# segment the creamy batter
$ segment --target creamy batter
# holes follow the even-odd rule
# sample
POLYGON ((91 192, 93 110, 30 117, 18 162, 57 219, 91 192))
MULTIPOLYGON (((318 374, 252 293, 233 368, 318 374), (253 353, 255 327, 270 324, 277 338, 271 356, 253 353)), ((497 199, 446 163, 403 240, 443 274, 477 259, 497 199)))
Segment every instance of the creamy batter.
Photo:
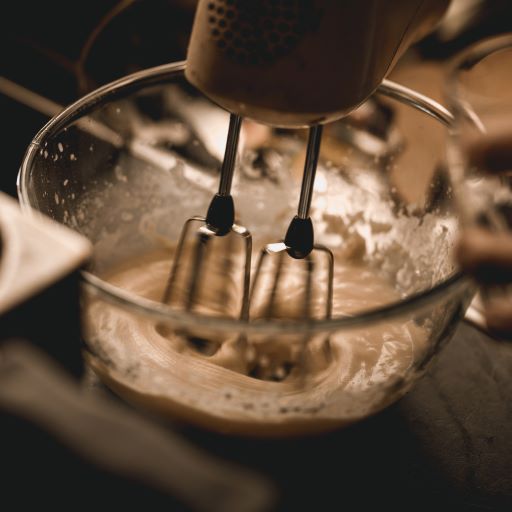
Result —
MULTIPOLYGON (((209 336, 196 327, 184 332, 150 318, 135 315, 97 300, 90 300, 87 309, 87 340, 95 355, 90 357, 92 365, 112 387, 130 400, 174 417, 181 417, 212 429, 236 433, 262 435, 291 435, 328 429, 357 420, 379 410, 405 391, 407 386, 396 386, 411 374, 411 365, 419 358, 427 343, 428 331, 409 319, 380 321, 378 325, 305 338, 301 335, 241 339, 237 333, 209 336)), ((399 300, 400 296, 389 281, 355 257, 356 252, 335 254, 334 293, 334 316, 350 315, 399 300)), ((167 251, 158 251, 129 262, 103 277, 111 284, 148 299, 160 301, 168 278, 172 255, 167 251)), ((275 306, 275 315, 291 317, 301 291, 300 281, 285 283, 275 306)), ((210 290, 223 279, 220 270, 216 276, 209 267, 210 290)), ((250 316, 258 316, 258 304, 253 304, 250 316)), ((319 282, 319 305, 325 283, 319 282)))

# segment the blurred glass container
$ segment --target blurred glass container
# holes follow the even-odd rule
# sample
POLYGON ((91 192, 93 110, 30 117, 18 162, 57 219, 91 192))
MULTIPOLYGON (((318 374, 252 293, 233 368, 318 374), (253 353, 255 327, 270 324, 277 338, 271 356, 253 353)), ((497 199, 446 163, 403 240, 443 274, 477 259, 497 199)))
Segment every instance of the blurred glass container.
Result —
MULTIPOLYGON (((367 269, 393 285, 395 299, 346 314, 335 308, 333 318, 325 320, 297 319, 243 320, 172 309, 150 295, 136 294, 104 277, 145 254, 168 250, 177 240, 186 218, 204 213, 216 186, 227 131, 228 115, 184 81, 182 62, 136 73, 92 92, 51 120, 34 139, 27 151, 19 176, 19 196, 26 213, 37 210, 89 237, 95 249, 92 264, 83 275, 84 339, 89 363, 112 388, 129 400, 166 415, 177 416, 215 430, 250 435, 295 435, 335 428, 362 419, 399 399, 423 373, 428 363, 441 346, 451 338, 475 291, 469 281, 457 271, 451 255, 459 223, 442 163, 442 155, 418 163, 418 169, 410 169, 412 155, 424 153, 429 132, 443 136, 451 117, 445 109, 423 96, 385 80, 376 99, 372 99, 351 118, 326 126, 313 203, 317 239, 337 251, 354 251, 362 266, 355 269, 359 277, 367 269), (307 338, 306 352, 318 338, 329 339, 341 355, 339 364, 330 366, 312 388, 267 381, 208 363, 211 356, 198 348, 194 357, 180 354, 150 341, 180 330, 194 331, 218 343, 245 335, 256 347, 261 340, 307 338), (398 172, 416 172, 430 162, 422 179, 426 184, 423 203, 407 204, 392 177, 398 172), (145 328, 133 336, 133 322, 145 328), (206 374, 211 381, 207 387, 201 380, 206 374), (115 330, 106 329, 115 316, 115 330), (401 129, 404 117, 410 130, 401 129)), ((233 194, 241 222, 252 231, 255 249, 282 237, 296 207, 306 140, 305 131, 275 130, 245 120, 241 143, 240 165, 235 178, 233 194)))
MULTIPOLYGON (((512 87, 512 34, 484 40, 472 46, 458 56, 449 68, 446 84, 447 99, 454 117, 448 149, 448 159, 454 190, 454 196, 458 206, 463 224, 467 228, 480 228, 496 234, 512 234, 512 87)), ((500 276, 490 276, 493 271, 489 268, 489 284, 482 288, 483 301, 510 296, 510 286, 499 283, 500 276)), ((493 272, 498 275, 499 270, 493 272)))

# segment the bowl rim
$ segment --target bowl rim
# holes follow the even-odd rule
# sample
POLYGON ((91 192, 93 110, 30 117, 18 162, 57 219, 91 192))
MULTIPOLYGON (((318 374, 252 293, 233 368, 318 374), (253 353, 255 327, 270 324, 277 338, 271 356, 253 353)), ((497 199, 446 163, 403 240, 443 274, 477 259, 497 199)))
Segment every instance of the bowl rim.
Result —
MULTIPOLYGON (((470 70, 484 59, 495 53, 505 50, 512 50, 512 33, 504 33, 506 34, 493 35, 477 41, 455 55, 450 61, 446 69, 444 76, 444 92, 447 99, 453 103, 457 103, 464 100, 460 97, 462 96, 465 88, 459 83, 459 77, 461 73, 470 70)), ((455 105, 450 105, 451 109, 455 105)))
MULTIPOLYGON (((197 313, 174 310, 170 306, 137 296, 104 281, 86 270, 81 270, 82 283, 89 296, 99 298, 121 308, 181 327, 197 325, 216 331, 237 331, 241 333, 265 335, 304 332, 312 333, 331 332, 366 327, 380 320, 407 315, 413 311, 417 313, 442 297, 446 299, 458 294, 469 286, 469 278, 459 270, 431 288, 412 294, 405 298, 379 307, 366 310, 353 316, 337 317, 325 319, 274 320, 270 321, 237 319, 202 315, 197 313)), ((27 193, 30 171, 35 157, 47 139, 74 121, 84 116, 101 103, 124 96, 131 91, 153 85, 162 85, 184 71, 186 66, 186 61, 181 61, 142 70, 121 78, 105 85, 80 98, 48 121, 35 136, 27 148, 18 173, 17 188, 21 209, 27 215, 45 215, 31 206, 27 193)), ((421 111, 448 127, 452 124, 453 116, 445 107, 430 98, 404 86, 385 79, 376 92, 421 111)))

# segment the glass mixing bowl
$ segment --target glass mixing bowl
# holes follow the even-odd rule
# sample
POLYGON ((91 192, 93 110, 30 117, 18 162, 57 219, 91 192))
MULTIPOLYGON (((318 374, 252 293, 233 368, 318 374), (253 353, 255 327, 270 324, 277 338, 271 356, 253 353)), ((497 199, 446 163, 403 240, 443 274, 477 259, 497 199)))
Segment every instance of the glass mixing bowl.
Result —
MULTIPOLYGON (((474 292, 468 280, 458 272, 452 260, 452 250, 459 222, 452 206, 451 189, 443 165, 443 140, 451 115, 436 102, 386 80, 375 95, 348 118, 325 127, 312 210, 317 240, 330 247, 343 269, 336 269, 334 310, 331 319, 295 317, 238 319, 218 311, 214 314, 163 304, 160 299, 171 265, 172 249, 187 218, 204 214, 215 190, 227 132, 228 115, 185 82, 182 62, 138 72, 90 93, 55 117, 37 134, 27 151, 19 177, 19 195, 23 209, 31 214, 43 213, 88 237, 94 245, 94 258, 83 274, 83 331, 86 359, 103 380, 125 399, 162 414, 179 417, 217 431, 260 436, 294 435, 331 429, 357 421, 389 405, 403 395, 420 376, 435 353, 451 337, 474 292), (261 372, 275 361, 280 372, 261 372), (219 357, 231 349, 231 359, 219 357)), ((253 234, 254 255, 264 243, 281 240, 296 209, 307 131, 275 129, 244 121, 238 166, 233 191, 238 217, 253 234)))

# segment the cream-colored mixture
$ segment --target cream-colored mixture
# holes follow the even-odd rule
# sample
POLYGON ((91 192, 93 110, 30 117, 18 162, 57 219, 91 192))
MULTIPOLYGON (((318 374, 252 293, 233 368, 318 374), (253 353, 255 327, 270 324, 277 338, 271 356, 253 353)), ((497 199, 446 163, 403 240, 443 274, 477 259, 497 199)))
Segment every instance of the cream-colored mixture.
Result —
MULTIPOLYGON (((152 318, 139 316, 92 298, 88 304, 86 338, 96 356, 90 357, 93 366, 113 388, 129 399, 152 409, 218 430, 259 435, 290 435, 321 430, 351 422, 379 410, 405 390, 406 386, 395 386, 409 375, 411 366, 423 351, 427 343, 428 331, 407 318, 381 321, 377 325, 308 337, 303 335, 241 338, 237 333, 209 336, 197 326, 181 332, 152 318)), ((390 282, 356 258, 335 254, 333 302, 335 316, 350 315, 399 300, 400 296, 390 282)), ((122 266, 103 277, 110 283, 142 297, 158 301, 162 299, 171 264, 170 252, 153 252, 122 266)), ((274 309, 276 316, 291 317, 295 308, 300 316, 302 282, 296 272, 285 273, 274 309)), ((226 281, 220 265, 208 267, 208 294, 226 281)), ((326 272, 315 272, 316 310, 320 311, 324 295, 326 272)), ((264 316, 258 304, 252 304, 251 316, 264 316)))

